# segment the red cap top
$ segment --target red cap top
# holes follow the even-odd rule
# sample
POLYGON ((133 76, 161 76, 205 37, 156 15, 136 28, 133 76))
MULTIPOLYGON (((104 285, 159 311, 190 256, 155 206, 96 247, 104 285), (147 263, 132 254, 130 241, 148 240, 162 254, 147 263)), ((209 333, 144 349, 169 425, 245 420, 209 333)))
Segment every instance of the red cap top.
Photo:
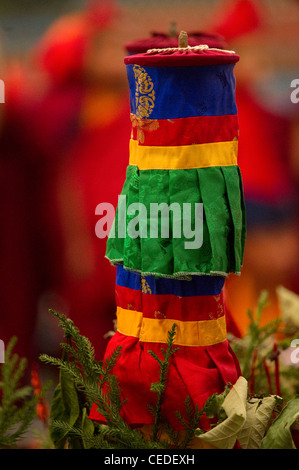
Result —
POLYGON ((126 65, 133 64, 144 66, 175 66, 191 66, 206 65, 229 64, 233 64, 239 61, 240 57, 233 51, 210 48, 206 45, 199 45, 193 47, 189 46, 185 47, 181 47, 149 50, 145 53, 141 54, 137 54, 125 57, 124 61, 126 65))
MULTIPOLYGON (((158 48, 177 47, 178 41, 178 34, 175 34, 175 36, 171 36, 164 33, 158 32, 153 32, 150 37, 132 41, 125 44, 125 48, 129 54, 134 53, 145 53, 149 49, 158 48)), ((189 46, 195 46, 201 44, 205 44, 211 47, 216 47, 222 49, 227 47, 224 37, 219 34, 198 31, 196 32, 188 32, 189 42, 189 46)))

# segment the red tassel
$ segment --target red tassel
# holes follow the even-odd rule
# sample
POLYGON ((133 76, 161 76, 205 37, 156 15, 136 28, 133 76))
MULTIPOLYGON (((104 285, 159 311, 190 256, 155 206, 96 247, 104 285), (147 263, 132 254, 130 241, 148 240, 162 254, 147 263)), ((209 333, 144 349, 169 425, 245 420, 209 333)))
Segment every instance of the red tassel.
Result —
POLYGON ((254 394, 255 378, 254 373, 255 375, 255 367, 257 356, 257 350, 256 348, 253 352, 253 356, 252 361, 251 371, 249 383, 250 383, 250 388, 249 392, 251 395, 255 395, 254 394))
POLYGON ((279 396, 281 396, 280 380, 279 365, 279 359, 278 357, 280 353, 278 350, 277 345, 277 343, 274 343, 274 347, 273 349, 274 353, 275 369, 275 378, 276 394, 279 396))
POLYGON ((41 384, 37 366, 35 363, 32 368, 31 375, 31 386, 32 384, 34 394, 37 398, 36 413, 39 419, 46 424, 47 424, 49 416, 49 408, 47 403, 42 395, 42 386, 41 384))
POLYGON ((267 379, 269 391, 269 395, 270 393, 272 396, 273 392, 271 378, 269 368, 266 362, 266 358, 264 358, 263 361, 263 363, 267 379))

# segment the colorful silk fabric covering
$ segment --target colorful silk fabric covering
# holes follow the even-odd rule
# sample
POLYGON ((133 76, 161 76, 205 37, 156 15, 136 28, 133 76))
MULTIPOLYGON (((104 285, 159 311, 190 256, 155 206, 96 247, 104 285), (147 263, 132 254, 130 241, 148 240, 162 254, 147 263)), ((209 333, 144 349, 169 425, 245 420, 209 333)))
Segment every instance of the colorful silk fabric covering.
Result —
MULTIPOLYGON (((130 144, 130 160, 122 193, 124 207, 119 204, 112 233, 108 240, 106 256, 117 266, 116 290, 117 312, 117 331, 109 342, 104 359, 109 358, 117 347, 122 346, 121 355, 112 371, 116 376, 125 402, 120 413, 130 426, 141 426, 153 423, 154 418, 147 405, 155 406, 157 397, 150 385, 159 381, 160 369, 159 362, 148 351, 153 351, 162 360, 161 346, 166 349, 169 331, 176 325, 174 344, 179 349, 171 356, 162 408, 163 418, 176 430, 183 429, 176 412, 185 415, 185 398, 190 397, 193 404, 201 407, 213 393, 222 393, 227 383, 234 383, 241 373, 238 362, 227 340, 223 287, 226 275, 231 272, 238 273, 241 268, 245 236, 245 217, 241 176, 237 163, 238 124, 234 93, 233 68, 237 58, 234 54, 210 50, 185 50, 176 52, 148 53, 125 58, 130 86, 132 133, 130 144), (176 203, 180 209, 186 202, 203 204, 203 245, 196 249, 186 249, 184 236, 163 238, 123 236, 131 221, 130 204, 134 203, 147 209, 145 216, 140 210, 138 222, 141 236, 150 226, 150 206, 152 202, 169 204, 176 203), (122 218, 123 208, 126 214, 126 224, 122 218)), ((94 405, 89 417, 102 423, 106 422, 94 405)), ((172 213, 173 229, 182 222, 179 216, 172 213)), ((209 426, 209 420, 201 419, 201 426, 206 430, 209 426)), ((191 224, 196 224, 194 212, 191 224)))
POLYGON ((245 237, 245 213, 241 175, 237 162, 238 138, 238 119, 235 101, 235 78, 233 73, 235 57, 227 52, 210 50, 186 54, 140 54, 126 58, 130 95, 132 134, 130 142, 130 159, 122 194, 123 207, 117 207, 113 236, 108 237, 106 256, 114 264, 121 264, 127 268, 141 273, 173 278, 191 275, 240 273, 243 256, 245 237), (183 224, 184 203, 189 203, 191 208, 190 226, 196 227, 196 203, 203 204, 202 231, 202 244, 186 249, 186 242, 191 240, 184 235, 183 224), (171 210, 170 233, 168 237, 163 236, 160 219, 156 237, 150 236, 151 227, 154 222, 151 208, 153 203, 179 208, 176 212, 171 210), (138 213, 140 236, 133 237, 122 231, 138 213), (143 210, 132 214, 128 208, 133 204, 142 206, 143 210), (173 235, 174 229, 181 225, 180 237, 173 235))
MULTIPOLYGON (((191 397, 193 403, 201 407, 212 393, 221 393, 228 382, 235 383, 240 373, 238 362, 226 338, 226 324, 222 290, 225 278, 221 276, 196 276, 191 280, 183 280, 160 278, 153 276, 143 276, 139 273, 131 272, 118 265, 116 279, 117 331, 109 342, 105 357, 109 358, 117 347, 122 346, 121 355, 113 370, 119 381, 123 399, 127 399, 121 410, 121 414, 126 423, 132 426, 140 426, 153 423, 153 417, 147 405, 155 405, 156 395, 151 389, 151 384, 159 381, 160 370, 157 362, 148 351, 153 351, 161 358, 161 347, 166 348, 168 333, 175 323, 177 331, 174 344, 179 348, 171 358, 162 412, 164 417, 174 429, 181 430, 182 426, 176 416, 176 410, 185 415, 184 402, 187 397, 191 397)), ((89 418, 105 424, 105 420, 100 414, 95 403, 89 418)), ((201 427, 208 428, 208 420, 202 419, 201 427)))

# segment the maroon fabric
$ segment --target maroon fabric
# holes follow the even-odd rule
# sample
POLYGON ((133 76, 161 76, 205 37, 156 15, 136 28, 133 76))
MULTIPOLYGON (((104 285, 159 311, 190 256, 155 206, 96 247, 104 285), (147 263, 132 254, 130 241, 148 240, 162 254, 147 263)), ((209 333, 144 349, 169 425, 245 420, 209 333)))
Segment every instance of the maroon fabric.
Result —
MULTIPOLYGON (((148 49, 159 48, 178 47, 178 35, 172 37, 164 33, 158 32, 153 32, 151 36, 149 37, 131 41, 125 44, 125 48, 129 54, 145 53, 148 49)), ((213 47, 222 49, 226 47, 226 43, 222 35, 216 34, 198 31, 199 32, 192 32, 188 33, 188 42, 190 46, 195 46, 199 44, 205 44, 212 48, 213 47)))
MULTIPOLYGON (((0 330, 0 337, 4 342, 6 346, 12 337, 16 336, 18 341, 14 350, 19 356, 27 358, 29 363, 28 371, 35 352, 33 340, 35 331, 39 297, 48 281, 50 274, 48 270, 48 261, 49 245, 44 243, 46 230, 44 223, 47 210, 53 210, 53 203, 45 208, 44 203, 47 192, 47 185, 51 184, 53 168, 52 162, 48 160, 32 145, 31 134, 33 123, 31 119, 35 103, 26 94, 22 94, 10 76, 6 76, 6 92, 5 117, 0 137, 1 146, 0 165, 0 182, 2 196, 0 206, 1 227, 0 234, 0 255, 1 259, 0 280, 0 309, 1 313, 0 330)), ((24 75, 23 89, 27 86, 24 75)), ((53 231, 47 232, 49 239, 53 231)))
POLYGON ((165 51, 160 52, 154 51, 125 57, 124 61, 126 65, 133 64, 144 66, 190 66, 226 64, 232 64, 238 62, 240 58, 237 54, 218 50, 217 51, 210 49, 202 50, 177 49, 172 51, 166 48, 165 51))

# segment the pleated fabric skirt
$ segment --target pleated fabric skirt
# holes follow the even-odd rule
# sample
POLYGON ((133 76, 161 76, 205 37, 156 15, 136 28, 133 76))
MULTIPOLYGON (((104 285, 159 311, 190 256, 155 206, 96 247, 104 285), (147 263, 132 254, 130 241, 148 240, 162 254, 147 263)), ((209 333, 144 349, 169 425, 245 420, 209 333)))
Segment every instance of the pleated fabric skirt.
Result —
POLYGON ((219 274, 224 276, 230 273, 239 274, 242 266, 246 231, 246 218, 241 175, 238 165, 169 170, 159 169, 142 170, 136 165, 128 165, 126 179, 121 193, 122 201, 117 208, 113 229, 110 233, 107 243, 106 257, 114 264, 121 264, 126 268, 146 275, 151 274, 164 277, 179 278, 186 276, 219 274), (153 204, 163 204, 171 208, 168 222, 152 214, 153 204), (137 219, 135 234, 139 236, 132 236, 128 229, 130 223, 134 225, 137 219), (165 237, 161 229, 163 222, 168 223, 169 230, 165 237), (196 204, 202 204, 202 218, 196 211, 196 204), (186 236, 184 229, 184 223, 191 228, 186 236), (133 213, 130 209, 131 204, 140 209, 133 213), (152 227, 158 228, 154 238, 151 234, 152 227), (186 203, 191 208, 187 214, 186 203))
MULTIPOLYGON (((148 351, 153 351, 162 360, 161 347, 166 349, 168 334, 174 323, 176 327, 176 334, 173 346, 179 348, 170 358, 167 381, 162 408, 163 418, 176 430, 184 429, 177 417, 177 412, 185 416, 185 401, 187 397, 191 398, 192 403, 200 408, 213 393, 222 393, 227 383, 233 384, 241 374, 238 361, 226 338, 226 322, 222 291, 224 280, 223 276, 196 276, 189 280, 158 278, 154 276, 146 276, 127 270, 118 265, 116 284, 117 316, 117 331, 109 342, 104 359, 109 358, 117 347, 121 347, 121 354, 112 372, 118 379, 122 398, 126 400, 121 410, 121 415, 128 425, 136 427, 154 423, 154 418, 147 405, 156 406, 157 394, 151 390, 151 384, 159 381, 160 367, 157 361, 148 351)), ((91 409, 90 418, 104 424, 106 419, 99 413, 96 402, 91 409)), ((204 429, 209 429, 209 421, 204 416, 199 424, 204 429)))

